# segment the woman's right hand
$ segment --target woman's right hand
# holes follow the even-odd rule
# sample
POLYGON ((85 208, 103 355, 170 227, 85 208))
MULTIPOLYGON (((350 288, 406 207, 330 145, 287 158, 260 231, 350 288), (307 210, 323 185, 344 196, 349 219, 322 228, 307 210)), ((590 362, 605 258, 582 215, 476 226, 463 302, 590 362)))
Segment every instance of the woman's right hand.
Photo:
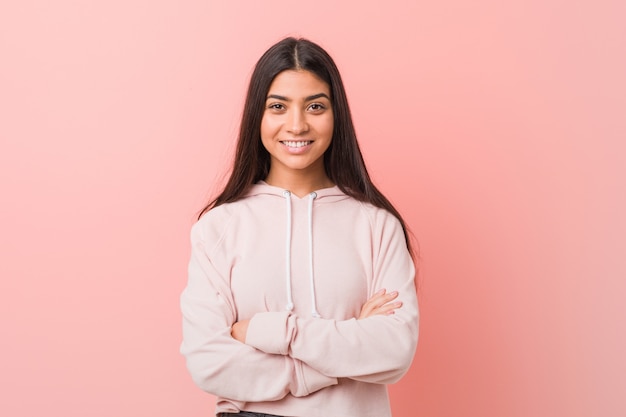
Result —
POLYGON ((376 315, 387 315, 394 314, 396 309, 402 306, 402 301, 391 302, 399 295, 397 291, 386 293, 386 289, 381 289, 370 298, 366 302, 362 307, 360 315, 357 319, 362 319, 376 315))

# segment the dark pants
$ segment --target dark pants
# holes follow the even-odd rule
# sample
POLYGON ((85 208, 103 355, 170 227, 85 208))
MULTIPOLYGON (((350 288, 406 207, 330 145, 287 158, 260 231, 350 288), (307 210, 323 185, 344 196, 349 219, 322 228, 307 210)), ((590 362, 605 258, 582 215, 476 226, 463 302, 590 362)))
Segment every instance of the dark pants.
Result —
POLYGON ((244 417, 282 417, 270 414, 261 413, 253 412, 241 411, 238 413, 220 413, 216 416, 219 417, 229 417, 233 416, 244 417))

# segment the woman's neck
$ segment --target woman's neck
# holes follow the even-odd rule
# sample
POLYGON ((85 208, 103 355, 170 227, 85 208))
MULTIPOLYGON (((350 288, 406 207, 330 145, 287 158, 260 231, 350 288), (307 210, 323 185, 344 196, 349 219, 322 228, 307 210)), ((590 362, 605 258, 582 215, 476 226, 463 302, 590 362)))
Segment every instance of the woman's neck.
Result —
POLYGON ((267 184, 285 189, 299 197, 303 197, 311 192, 322 189, 332 187, 335 185, 327 176, 325 172, 320 175, 313 176, 311 175, 300 175, 297 173, 289 173, 283 172, 278 175, 270 169, 270 172, 265 180, 267 184))

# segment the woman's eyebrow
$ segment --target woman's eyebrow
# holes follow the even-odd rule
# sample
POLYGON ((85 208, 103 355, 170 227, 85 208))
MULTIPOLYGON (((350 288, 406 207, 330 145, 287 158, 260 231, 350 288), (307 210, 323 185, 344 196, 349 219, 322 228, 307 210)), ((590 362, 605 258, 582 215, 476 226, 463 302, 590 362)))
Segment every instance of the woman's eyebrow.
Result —
MULTIPOLYGON (((305 101, 309 101, 324 97, 329 100, 331 100, 330 99, 327 94, 323 93, 319 93, 307 97, 306 96, 305 101)), ((288 98, 287 97, 275 94, 271 94, 267 96, 267 99, 275 99, 288 102, 292 100, 288 98)))
POLYGON ((327 94, 323 93, 319 93, 311 96, 308 96, 305 100, 305 101, 309 101, 314 100, 319 98, 324 97, 329 100, 331 100, 330 99, 327 94))

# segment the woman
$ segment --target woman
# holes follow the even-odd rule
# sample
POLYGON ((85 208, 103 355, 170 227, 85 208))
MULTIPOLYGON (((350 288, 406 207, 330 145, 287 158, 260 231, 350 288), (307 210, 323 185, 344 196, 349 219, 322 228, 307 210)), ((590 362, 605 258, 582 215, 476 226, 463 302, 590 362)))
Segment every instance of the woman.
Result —
POLYGON ((192 227, 192 250, 188 284, 181 297, 183 317, 183 341, 181 349, 195 383, 204 390, 217 396, 217 415, 324 417, 383 417, 391 415, 385 384, 396 382, 410 367, 418 338, 418 312, 414 281, 415 271, 404 221, 392 205, 372 184, 359 149, 342 81, 332 58, 318 45, 303 39, 287 38, 271 47, 259 60, 251 77, 243 115, 232 173, 222 193, 205 207, 198 222, 192 227))

